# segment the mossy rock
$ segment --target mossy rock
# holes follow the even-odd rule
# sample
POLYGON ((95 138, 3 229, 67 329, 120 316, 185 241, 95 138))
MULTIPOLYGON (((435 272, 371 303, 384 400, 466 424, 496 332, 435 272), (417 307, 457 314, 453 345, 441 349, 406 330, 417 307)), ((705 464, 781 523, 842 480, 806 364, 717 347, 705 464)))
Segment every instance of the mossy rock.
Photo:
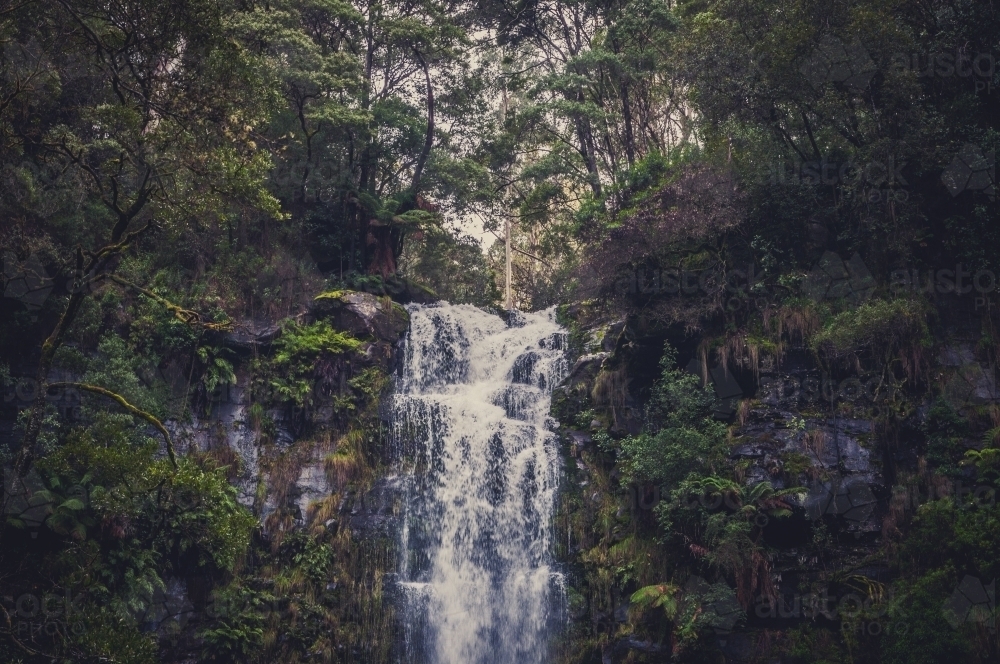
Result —
POLYGON ((315 318, 329 320, 332 325, 339 330, 344 330, 357 337, 369 336, 382 341, 396 342, 405 333, 409 324, 409 315, 403 307, 387 297, 378 297, 370 293, 345 290, 324 292, 314 298, 311 308, 311 313, 315 318))

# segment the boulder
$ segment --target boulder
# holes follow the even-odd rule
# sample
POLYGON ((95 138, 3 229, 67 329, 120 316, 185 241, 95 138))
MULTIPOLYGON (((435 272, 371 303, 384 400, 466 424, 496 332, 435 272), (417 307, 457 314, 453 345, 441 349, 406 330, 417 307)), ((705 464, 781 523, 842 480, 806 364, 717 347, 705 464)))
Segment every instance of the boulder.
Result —
POLYGON ((380 340, 394 342, 400 340, 409 325, 409 315, 402 306, 386 298, 380 298, 372 294, 354 291, 332 291, 318 295, 311 305, 311 314, 318 319, 327 319, 337 329, 346 331, 355 336, 362 337, 370 336, 380 340))
POLYGON ((270 346, 281 335, 281 328, 277 323, 249 321, 236 324, 232 330, 222 333, 222 345, 241 353, 250 354, 270 346))

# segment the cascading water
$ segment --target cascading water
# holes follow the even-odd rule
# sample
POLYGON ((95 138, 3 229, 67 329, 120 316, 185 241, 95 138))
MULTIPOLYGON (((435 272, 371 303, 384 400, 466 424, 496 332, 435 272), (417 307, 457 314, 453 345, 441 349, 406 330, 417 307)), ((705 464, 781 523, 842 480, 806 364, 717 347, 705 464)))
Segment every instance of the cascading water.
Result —
POLYGON ((552 311, 512 315, 510 322, 468 305, 410 305, 411 327, 406 343, 402 373, 393 401, 391 433, 408 478, 400 546, 399 586, 405 600, 403 660, 406 664, 540 664, 547 661, 547 640, 559 618, 562 579, 551 563, 551 519, 555 503, 559 463, 555 436, 550 430, 550 389, 566 375, 565 336, 552 311))

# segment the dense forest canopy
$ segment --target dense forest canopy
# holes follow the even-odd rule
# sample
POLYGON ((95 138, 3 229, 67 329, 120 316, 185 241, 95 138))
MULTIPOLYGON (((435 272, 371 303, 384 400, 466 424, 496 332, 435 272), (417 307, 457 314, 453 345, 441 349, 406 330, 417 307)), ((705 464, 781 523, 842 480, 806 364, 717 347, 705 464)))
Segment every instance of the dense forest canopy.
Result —
MULTIPOLYGON (((229 448, 186 442, 184 431, 216 417, 220 392, 245 389, 248 432, 275 451, 266 472, 292 482, 306 453, 282 447, 285 426, 300 440, 336 444, 323 466, 343 490, 373 481, 388 463, 380 447, 379 401, 390 381, 393 333, 405 328, 403 305, 437 298, 492 308, 502 305, 508 232, 514 308, 595 310, 630 329, 655 329, 660 347, 633 388, 639 425, 623 426, 629 367, 616 347, 570 423, 594 434, 601 461, 620 482, 664 493, 623 554, 603 511, 586 562, 594 590, 587 648, 612 656, 614 638, 656 633, 676 660, 698 661, 708 625, 680 597, 684 572, 734 586, 744 612, 752 597, 776 593, 762 523, 788 516, 797 481, 748 487, 745 467, 732 460, 734 418, 744 426, 749 406, 720 406, 702 393, 711 360, 759 387, 762 357, 787 366, 807 355, 827 376, 871 376, 880 409, 871 417, 888 492, 905 478, 997 487, 1000 414, 994 395, 965 408, 941 397, 940 328, 971 315, 979 326, 966 354, 991 368, 970 381, 993 390, 1000 239, 996 154, 1000 144, 1000 7, 983 0, 370 0, 0 0, 0 234, 4 296, 0 301, 0 377, 3 383, 4 524, 0 525, 0 585, 13 595, 73 593, 80 620, 43 636, 19 632, 21 607, 5 601, 0 622, 0 660, 170 662, 163 635, 142 631, 144 603, 179 575, 198 576, 191 597, 233 606, 199 627, 196 645, 206 661, 385 661, 393 639, 381 607, 381 575, 365 576, 378 555, 334 526, 337 500, 310 507, 313 525, 299 529, 266 487, 237 492, 247 462, 229 448), (708 493, 735 501, 730 514, 698 512, 684 496, 708 493), (344 310, 376 301, 386 322, 351 328, 344 310), (615 621, 611 590, 633 598, 630 619, 615 621), (33 481, 43 510, 16 498, 33 481), (676 364, 701 362, 701 384, 676 364)), ((841 639, 800 628, 776 638, 797 661, 931 662, 954 653, 983 663, 999 656, 994 595, 990 619, 952 627, 930 615, 966 573, 988 580, 1000 573, 997 506, 974 510, 945 499, 885 527, 881 555, 895 561, 893 599, 920 635, 841 639)), ((575 352, 590 349, 576 318, 570 325, 575 352)))

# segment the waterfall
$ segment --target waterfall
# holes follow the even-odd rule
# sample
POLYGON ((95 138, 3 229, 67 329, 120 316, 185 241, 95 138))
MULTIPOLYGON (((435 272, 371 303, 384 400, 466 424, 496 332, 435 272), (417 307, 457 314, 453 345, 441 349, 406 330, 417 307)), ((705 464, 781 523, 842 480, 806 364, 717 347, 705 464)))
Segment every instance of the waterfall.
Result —
POLYGON ((509 322, 469 305, 409 305, 411 320, 401 372, 392 404, 391 437, 407 478, 400 538, 399 588, 404 599, 404 640, 402 660, 406 664, 541 664, 548 661, 547 646, 552 627, 559 622, 561 578, 551 560, 552 517, 559 470, 557 443, 549 416, 550 390, 566 375, 565 333, 555 320, 554 309, 528 314, 512 314, 509 322))

